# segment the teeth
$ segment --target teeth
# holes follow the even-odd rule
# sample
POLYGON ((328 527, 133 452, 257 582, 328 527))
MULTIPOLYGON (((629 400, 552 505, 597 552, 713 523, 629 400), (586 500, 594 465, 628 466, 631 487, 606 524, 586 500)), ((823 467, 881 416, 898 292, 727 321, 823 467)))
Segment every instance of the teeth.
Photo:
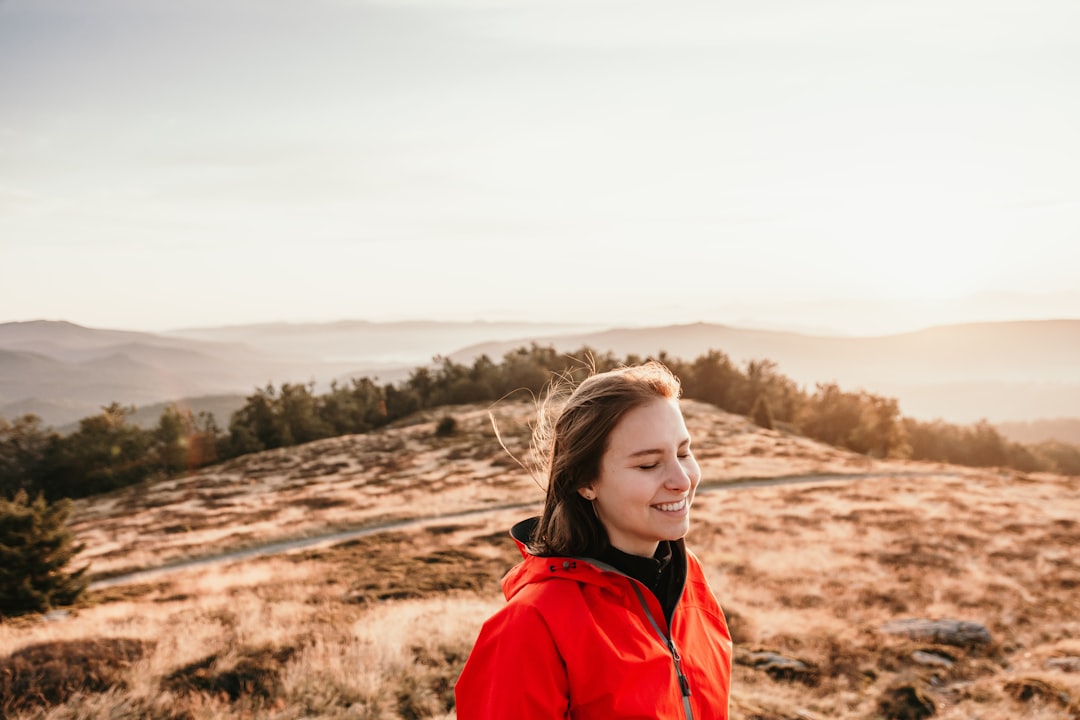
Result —
POLYGON ((687 503, 687 499, 684 498, 680 501, 675 503, 659 504, 655 506, 657 508, 663 511, 670 512, 678 511, 684 508, 687 503))

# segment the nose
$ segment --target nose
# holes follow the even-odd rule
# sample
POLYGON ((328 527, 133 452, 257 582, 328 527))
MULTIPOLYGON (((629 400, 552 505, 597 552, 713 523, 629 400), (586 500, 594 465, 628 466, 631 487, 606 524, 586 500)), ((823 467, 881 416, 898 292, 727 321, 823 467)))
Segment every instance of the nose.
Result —
POLYGON ((688 490, 692 487, 693 483, 689 468, 685 467, 682 462, 677 462, 671 472, 668 474, 665 485, 668 489, 684 492, 688 490))

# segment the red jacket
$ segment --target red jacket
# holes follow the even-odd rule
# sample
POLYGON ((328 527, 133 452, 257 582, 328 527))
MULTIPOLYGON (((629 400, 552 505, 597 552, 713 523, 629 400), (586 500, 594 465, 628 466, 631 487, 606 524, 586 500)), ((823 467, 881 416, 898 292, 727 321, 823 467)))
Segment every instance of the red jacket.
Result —
POLYGON ((686 551, 687 579, 669 630, 660 603, 643 584, 593 559, 535 557, 517 540, 524 559, 507 574, 502 584, 508 603, 484 624, 455 688, 457 720, 689 720, 727 720, 733 643, 724 617, 698 561, 679 541, 677 551, 686 551))

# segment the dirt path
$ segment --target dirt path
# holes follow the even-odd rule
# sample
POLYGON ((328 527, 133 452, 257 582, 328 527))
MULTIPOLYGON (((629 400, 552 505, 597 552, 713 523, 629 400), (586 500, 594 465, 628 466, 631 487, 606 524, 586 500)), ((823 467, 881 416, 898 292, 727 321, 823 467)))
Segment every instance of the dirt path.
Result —
MULTIPOLYGON (((472 517, 480 517, 508 510, 540 509, 542 502, 529 502, 488 507, 455 513, 383 523, 360 528, 289 540, 272 542, 254 547, 170 563, 162 566, 116 576, 94 582, 90 586, 91 590, 145 581, 173 572, 328 545, 385 532, 431 526, 472 517)), ((935 477, 952 476, 956 473, 913 471, 909 472, 874 472, 850 474, 840 473, 782 476, 766 478, 749 478, 720 483, 704 484, 698 487, 697 493, 809 483, 849 482, 866 479, 890 477, 935 477)))

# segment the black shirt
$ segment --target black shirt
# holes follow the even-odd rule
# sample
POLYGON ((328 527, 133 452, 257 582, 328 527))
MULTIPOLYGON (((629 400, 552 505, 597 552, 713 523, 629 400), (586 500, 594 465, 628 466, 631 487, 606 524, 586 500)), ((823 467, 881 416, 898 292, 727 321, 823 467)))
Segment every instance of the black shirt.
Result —
POLYGON ((681 594, 685 580, 686 567, 685 558, 681 548, 668 541, 661 541, 653 557, 646 557, 626 553, 610 545, 603 551, 597 554, 597 559, 613 567, 632 578, 638 580, 650 590, 661 604, 669 628, 672 614, 681 594))

